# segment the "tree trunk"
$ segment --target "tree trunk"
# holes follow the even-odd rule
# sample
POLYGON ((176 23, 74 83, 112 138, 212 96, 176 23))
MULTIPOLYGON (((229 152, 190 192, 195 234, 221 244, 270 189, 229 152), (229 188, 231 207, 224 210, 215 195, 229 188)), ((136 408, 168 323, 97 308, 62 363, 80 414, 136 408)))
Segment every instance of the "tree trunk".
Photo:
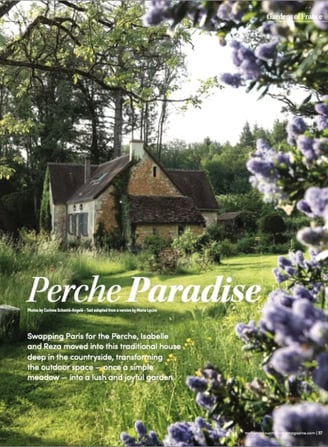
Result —
POLYGON ((122 152, 122 141, 123 119, 123 95, 121 90, 118 90, 115 94, 115 105, 114 128, 114 133, 113 154, 114 158, 119 157, 122 152))

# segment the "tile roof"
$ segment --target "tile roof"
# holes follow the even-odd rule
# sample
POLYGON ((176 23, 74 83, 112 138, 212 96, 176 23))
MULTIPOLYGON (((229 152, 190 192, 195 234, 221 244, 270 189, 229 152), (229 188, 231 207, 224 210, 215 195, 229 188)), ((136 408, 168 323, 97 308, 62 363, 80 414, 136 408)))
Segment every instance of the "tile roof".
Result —
POLYGON ((218 221, 231 221, 235 219, 240 216, 245 216, 249 215, 250 216, 255 215, 255 213, 245 210, 240 210, 242 211, 231 212, 227 212, 222 214, 218 216, 218 221))
POLYGON ((130 213, 130 218, 132 223, 165 223, 188 224, 205 224, 204 218, 194 205, 193 201, 190 197, 178 196, 141 196, 129 195, 130 213))
POLYGON ((168 175, 181 191, 185 195, 192 198, 197 208, 201 210, 217 211, 218 207, 217 202, 209 181, 205 172, 198 170, 169 169, 165 169, 168 175))
POLYGON ((68 202, 81 202, 91 200, 97 197, 106 189, 119 173, 120 173, 128 166, 129 162, 129 155, 124 155, 108 162, 102 164, 97 167, 90 178, 89 181, 81 185, 69 198, 68 202))
MULTIPOLYGON (((48 163, 49 175, 53 200, 54 204, 65 204, 75 191, 84 183, 85 175, 85 164, 67 163, 48 163)), ((97 168, 93 165, 91 167, 91 173, 97 168)))

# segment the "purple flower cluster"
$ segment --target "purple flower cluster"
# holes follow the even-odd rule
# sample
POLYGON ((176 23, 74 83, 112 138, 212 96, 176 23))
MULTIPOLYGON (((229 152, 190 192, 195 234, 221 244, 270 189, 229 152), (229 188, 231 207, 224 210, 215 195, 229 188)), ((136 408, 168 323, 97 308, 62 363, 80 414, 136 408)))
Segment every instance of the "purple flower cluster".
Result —
POLYGON ((296 140, 297 137, 305 132, 307 128, 307 126, 303 118, 301 117, 293 117, 291 121, 288 123, 286 128, 288 137, 287 142, 291 145, 295 144, 296 140))
POLYGON ((201 377, 197 376, 188 376, 186 380, 186 385, 192 390, 196 393, 196 403, 207 411, 211 411, 216 403, 217 397, 221 395, 224 391, 226 383, 222 375, 217 372, 210 364, 201 370, 201 377))
POLYGON ((325 261, 319 261, 315 252, 310 252, 310 258, 306 260, 302 252, 298 251, 290 254, 289 258, 282 256, 278 257, 278 267, 273 270, 278 283, 285 281, 290 283, 290 290, 277 289, 270 294, 262 309, 262 315, 257 325, 253 320, 249 324, 239 323, 235 328, 237 335, 246 344, 246 348, 261 350, 271 354, 269 361, 270 370, 283 375, 295 375, 308 372, 303 364, 307 362, 317 361, 316 377, 320 378, 314 382, 320 387, 323 382, 323 372, 327 372, 328 364, 320 356, 328 341, 328 321, 326 313, 315 305, 325 292, 325 286, 327 279, 327 274, 325 270, 325 261))
MULTIPOLYGON (((239 70, 239 72, 234 74, 227 73, 221 74, 221 81, 226 83, 231 86, 238 87, 243 84, 243 79, 253 81, 258 79, 261 73, 261 61, 255 54, 252 50, 246 47, 239 42, 235 40, 231 41, 232 53, 232 59, 234 64, 239 70), (239 82, 231 82, 239 79, 239 82)), ((264 53, 263 49, 262 56, 264 53)))
POLYGON ((152 0, 151 3, 150 7, 148 8, 147 12, 143 18, 145 25, 158 25, 165 20, 169 18, 170 18, 169 9, 171 2, 170 0, 152 0))
MULTIPOLYGON (((328 188, 311 187, 306 190, 303 200, 297 202, 297 208, 306 215, 311 218, 322 218, 326 224, 328 221, 328 188)), ((318 226, 314 227, 307 227, 302 229, 296 234, 299 241, 308 246, 313 247, 319 250, 322 250, 326 248, 328 243, 328 233, 326 227, 318 226)))
POLYGON ((319 131, 320 131, 324 130, 328 128, 328 113, 327 98, 326 96, 323 98, 324 102, 318 103, 315 106, 315 110, 317 114, 316 121, 317 126, 319 131))
MULTIPOLYGON (((312 375, 314 383, 320 388, 325 390, 328 391, 328 352, 322 352, 317 358, 317 366, 314 370, 312 375)), ((328 342, 327 335, 327 324, 325 327, 319 328, 320 336, 324 333, 326 343, 328 342)))
POLYGON ((287 196, 279 182, 281 177, 280 170, 287 171, 292 170, 292 163, 289 154, 274 151, 263 139, 258 139, 256 150, 248 161, 247 164, 247 169, 253 174, 250 178, 251 184, 259 190, 264 195, 263 200, 269 202, 275 200, 285 200, 287 196))
POLYGON ((316 307, 313 302, 306 298, 298 298, 293 295, 287 295, 285 291, 278 289, 270 294, 268 300, 264 306, 262 312, 262 316, 259 322, 259 328, 264 329, 273 335, 274 340, 278 347, 273 353, 270 359, 271 366, 279 373, 287 375, 290 374, 298 374, 304 371, 304 363, 308 361, 315 361, 328 341, 328 321, 325 312, 316 307))
POLYGON ((197 417, 194 422, 177 422, 168 426, 168 433, 164 439, 163 445, 168 447, 173 446, 179 447, 190 446, 206 446, 210 445, 217 446, 223 445, 223 438, 226 437, 227 433, 216 421, 211 424, 207 422, 201 417, 197 417))
POLYGON ((200 417, 197 417, 193 422, 177 422, 168 426, 166 435, 163 441, 160 441, 156 433, 151 430, 148 434, 143 422, 139 421, 135 422, 135 431, 137 435, 137 439, 125 432, 121 433, 121 440, 125 446, 153 446, 176 447, 199 446, 206 446, 210 445, 215 446, 223 446, 222 439, 226 437, 228 432, 222 428, 218 421, 213 421, 211 424, 200 417))
MULTIPOLYGON (((299 199, 305 188, 305 185, 315 181, 320 185, 324 185, 326 181, 324 170, 328 168, 328 138, 323 136, 319 138, 315 136, 311 136, 306 123, 301 117, 294 117, 288 124, 286 128, 288 136, 288 143, 292 146, 289 152, 280 152, 276 151, 260 139, 257 144, 257 149, 251 156, 247 163, 247 167, 251 174, 250 180, 251 184, 263 194, 264 201, 269 202, 280 202, 291 201, 291 196, 299 199)), ((325 102, 319 102, 315 107, 317 112, 321 118, 328 122, 328 116, 324 114, 328 113, 328 107, 325 102)), ((312 245, 317 246, 318 235, 314 232, 306 232, 304 241, 309 239, 317 242, 312 245)), ((299 209, 304 212, 308 211, 308 206, 304 200, 299 203, 299 209)), ((321 132, 317 125, 318 132, 321 132)), ((309 245, 308 241, 305 245, 309 245)))
POLYGON ((328 5, 326 1, 320 0, 316 0, 312 8, 311 12, 311 16, 314 23, 318 28, 325 31, 328 30, 328 5))
POLYGON ((159 439, 157 434, 153 431, 147 432, 146 428, 142 421, 136 421, 134 429, 137 435, 137 438, 134 437, 125 432, 122 432, 120 437, 122 442, 126 446, 162 446, 163 444, 159 439))
POLYGON ((241 2, 237 2, 232 0, 224 0, 219 6, 217 12, 217 17, 222 20, 225 21, 232 21, 236 23, 240 22, 244 13, 244 10, 242 6, 241 2))
POLYGON ((326 221, 328 221, 328 188, 321 188, 313 186, 313 187, 308 188, 304 195, 304 199, 298 202, 297 207, 301 211, 309 217, 313 218, 317 217, 321 217, 326 221))
POLYGON ((245 442, 245 447, 255 447, 295 446, 324 446, 328 444, 328 413, 324 406, 316 403, 303 403, 295 405, 283 405, 273 411, 273 428, 274 438, 267 437, 260 433, 253 432, 247 435, 245 442))
POLYGON ((288 288, 291 288, 294 298, 304 298, 313 301, 319 301, 324 289, 324 285, 328 279, 325 266, 325 262, 318 259, 318 252, 311 250, 309 252, 309 257, 305 259, 303 252, 299 250, 295 252, 290 252, 289 257, 279 256, 277 260, 277 268, 272 269, 276 282, 279 284, 286 282, 288 283, 288 288))
POLYGON ((273 40, 273 41, 259 45, 256 49, 255 51, 255 55, 258 59, 266 61, 268 60, 272 60, 276 56, 278 40, 273 40))

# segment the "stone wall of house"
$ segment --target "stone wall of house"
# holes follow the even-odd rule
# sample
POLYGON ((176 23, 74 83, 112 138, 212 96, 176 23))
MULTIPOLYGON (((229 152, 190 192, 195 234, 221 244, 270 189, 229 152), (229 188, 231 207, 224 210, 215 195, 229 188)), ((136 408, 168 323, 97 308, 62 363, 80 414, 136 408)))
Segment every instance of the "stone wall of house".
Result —
POLYGON ((53 205, 51 211, 50 209, 51 215, 52 235, 57 238, 64 241, 65 240, 66 232, 66 205, 65 205, 59 204, 61 205, 53 205))
POLYGON ((54 204, 52 192, 51 187, 51 183, 49 186, 49 201, 51 220, 51 232, 53 236, 59 239, 64 241, 66 237, 66 204, 54 204))
POLYGON ((117 213, 115 205, 115 199, 113 193, 114 187, 110 186, 104 193, 100 195, 95 204, 95 212, 97 217, 95 223, 95 227, 94 232, 96 232, 98 227, 99 223, 103 223, 105 232, 111 232, 118 227, 116 216, 117 213))
POLYGON ((206 227, 208 227, 212 225, 216 225, 218 222, 218 214, 217 212, 209 211, 207 212, 201 212, 201 213, 204 218, 206 223, 206 227))
POLYGON ((168 195, 179 196, 183 195, 167 177, 158 164, 155 163, 146 153, 144 159, 140 160, 136 165, 132 167, 128 188, 128 193, 136 195, 158 195, 163 196, 168 195))
MULTIPOLYGON (((144 224, 140 225, 137 225, 135 230, 134 237, 134 243, 138 246, 142 246, 146 237, 153 236, 157 234, 166 239, 170 241, 177 237, 179 233, 179 226, 175 224, 144 224)), ((203 232, 203 228, 198 225, 189 225, 185 227, 190 229, 194 234, 199 235, 203 232)))

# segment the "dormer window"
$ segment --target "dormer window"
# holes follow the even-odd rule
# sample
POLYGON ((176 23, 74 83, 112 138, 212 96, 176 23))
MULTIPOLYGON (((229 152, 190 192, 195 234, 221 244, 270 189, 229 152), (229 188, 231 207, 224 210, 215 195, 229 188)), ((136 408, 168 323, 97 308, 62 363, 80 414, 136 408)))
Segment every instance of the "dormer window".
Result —
POLYGON ((153 175, 154 178, 157 177, 157 166, 153 166, 153 171, 152 169, 153 175))

